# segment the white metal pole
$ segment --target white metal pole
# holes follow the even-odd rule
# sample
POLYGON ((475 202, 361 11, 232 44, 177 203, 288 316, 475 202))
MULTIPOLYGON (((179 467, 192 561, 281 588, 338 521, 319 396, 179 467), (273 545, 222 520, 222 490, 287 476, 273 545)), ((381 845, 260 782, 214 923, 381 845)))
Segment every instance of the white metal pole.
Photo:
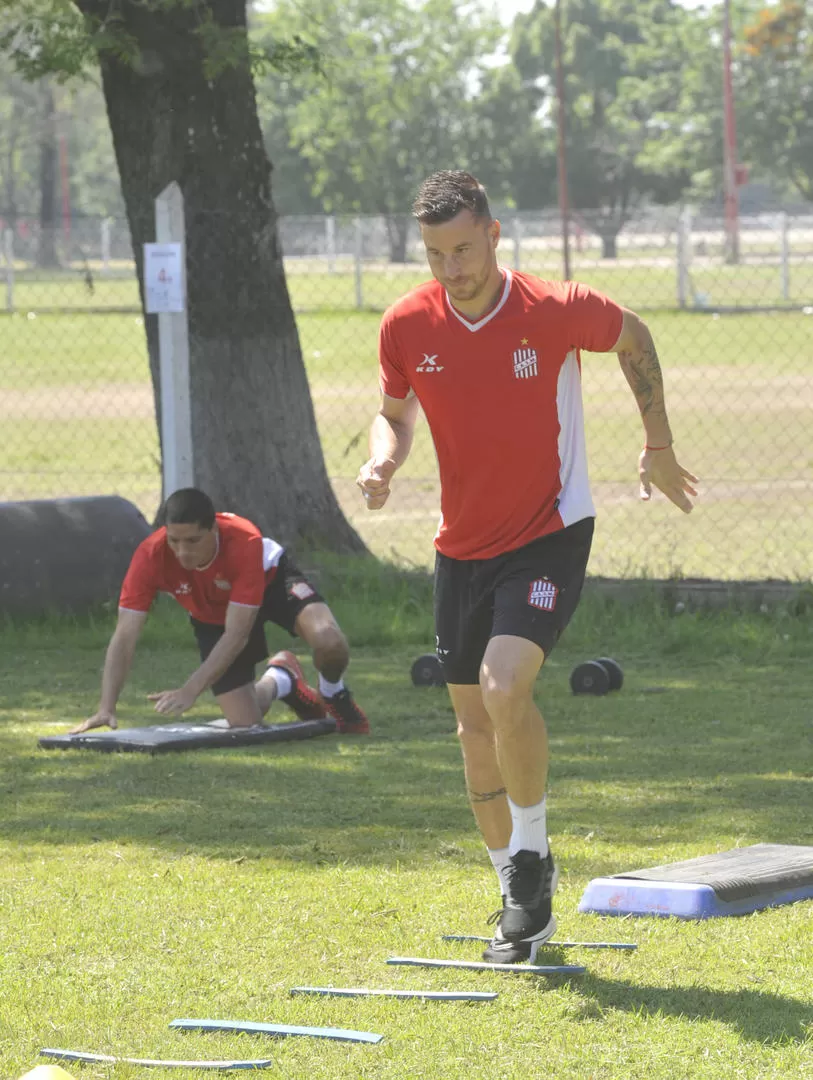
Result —
POLYGON ((328 273, 332 273, 335 271, 336 249, 336 224, 334 215, 328 215, 325 220, 327 264, 328 273))
MULTIPOLYGON (((187 310, 184 302, 184 312, 158 313, 160 365, 163 487, 164 497, 181 488, 194 486, 194 475, 189 374, 189 346, 187 310)), ((180 243, 182 247, 182 263, 184 278, 184 296, 186 288, 186 257, 183 197, 178 184, 172 181, 156 199, 156 242, 161 243, 180 243)))
POLYGON ((679 214, 677 228, 677 294, 678 304, 681 309, 685 309, 688 305, 688 299, 690 291, 689 274, 690 249, 691 241, 691 212, 688 207, 684 207, 679 214))
POLYGON ((790 301, 790 251, 789 218, 788 213, 783 211, 779 214, 780 222, 780 254, 782 298, 786 301, 790 301))
POLYGON ((15 311, 14 302, 14 258, 13 243, 14 235, 11 229, 4 230, 3 243, 6 268, 6 311, 11 312, 15 311))
POLYGON ((103 274, 108 274, 110 269, 111 230, 112 222, 110 218, 104 218, 101 223, 101 248, 102 270, 103 274))
POLYGON ((363 290, 362 271, 363 249, 363 223, 361 218, 357 217, 354 222, 354 252, 355 274, 355 286, 356 308, 360 311, 363 307, 363 290))

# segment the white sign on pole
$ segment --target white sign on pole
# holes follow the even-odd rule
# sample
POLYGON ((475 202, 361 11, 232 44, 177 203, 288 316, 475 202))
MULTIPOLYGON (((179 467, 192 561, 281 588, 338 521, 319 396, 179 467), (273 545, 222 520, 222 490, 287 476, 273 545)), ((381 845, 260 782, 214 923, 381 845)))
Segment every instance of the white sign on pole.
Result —
POLYGON ((185 311, 185 297, 183 269, 182 243, 144 243, 144 277, 146 312, 151 314, 170 313, 181 313, 185 311))

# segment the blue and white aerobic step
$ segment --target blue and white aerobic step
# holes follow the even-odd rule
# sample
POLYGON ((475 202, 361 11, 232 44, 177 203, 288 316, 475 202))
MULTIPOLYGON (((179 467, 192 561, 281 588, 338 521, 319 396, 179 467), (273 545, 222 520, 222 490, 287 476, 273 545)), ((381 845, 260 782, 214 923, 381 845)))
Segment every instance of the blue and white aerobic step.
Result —
POLYGON ((768 908, 813 898, 813 847, 761 843, 743 848, 593 880, 588 885, 579 904, 579 911, 608 915, 648 915, 694 919, 741 915, 768 908))

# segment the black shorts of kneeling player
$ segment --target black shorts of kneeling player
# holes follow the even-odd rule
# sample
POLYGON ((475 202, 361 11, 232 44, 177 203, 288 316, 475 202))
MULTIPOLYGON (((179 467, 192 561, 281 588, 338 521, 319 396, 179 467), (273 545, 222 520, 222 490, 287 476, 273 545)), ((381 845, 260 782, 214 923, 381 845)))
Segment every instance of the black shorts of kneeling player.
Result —
MULTIPOLYGON (((211 690, 216 696, 255 682, 255 666, 267 659, 268 651, 264 629, 265 622, 274 623, 295 636, 294 628, 297 617, 304 608, 315 602, 324 602, 323 598, 289 557, 284 552, 279 561, 274 579, 266 588, 261 606, 245 647, 219 679, 212 685, 211 690)), ((202 662, 206 659, 223 634, 224 625, 204 623, 192 617, 190 621, 194 631, 202 662)))

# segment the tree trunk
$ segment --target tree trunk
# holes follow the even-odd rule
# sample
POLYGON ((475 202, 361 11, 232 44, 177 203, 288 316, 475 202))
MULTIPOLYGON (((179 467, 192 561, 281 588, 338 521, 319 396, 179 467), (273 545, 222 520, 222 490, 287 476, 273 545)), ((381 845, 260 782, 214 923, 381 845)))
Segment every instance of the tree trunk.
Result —
POLYGON ((407 244, 410 221, 409 216, 402 214, 386 214, 386 222, 390 251, 390 263, 404 264, 407 260, 407 244))
POLYGON ((46 81, 43 86, 42 97, 43 106, 40 145, 40 195, 39 234, 37 254, 37 266, 41 268, 54 268, 60 266, 56 248, 56 230, 58 152, 56 130, 56 109, 53 87, 46 81))
POLYGON ((617 259, 617 232, 610 233, 605 232, 601 234, 602 250, 602 259, 617 259))
MULTIPOLYGON (((154 198, 174 179, 185 198, 191 405, 195 484, 209 493, 218 509, 241 513, 282 542, 341 551, 364 551, 364 545, 339 508, 327 476, 283 266, 271 189, 271 167, 263 147, 252 76, 247 66, 230 67, 219 75, 207 74, 197 10, 180 3, 161 7, 125 0, 118 6, 124 29, 140 44, 139 61, 132 67, 110 52, 100 57, 104 91, 143 298, 143 243, 155 240, 154 198)), ((214 21, 245 43, 245 0, 210 0, 214 21)), ((157 316, 146 316, 147 338, 157 414, 161 416, 157 316)), ((100 14, 106 9, 97 0, 74 0, 83 13, 100 14)))

